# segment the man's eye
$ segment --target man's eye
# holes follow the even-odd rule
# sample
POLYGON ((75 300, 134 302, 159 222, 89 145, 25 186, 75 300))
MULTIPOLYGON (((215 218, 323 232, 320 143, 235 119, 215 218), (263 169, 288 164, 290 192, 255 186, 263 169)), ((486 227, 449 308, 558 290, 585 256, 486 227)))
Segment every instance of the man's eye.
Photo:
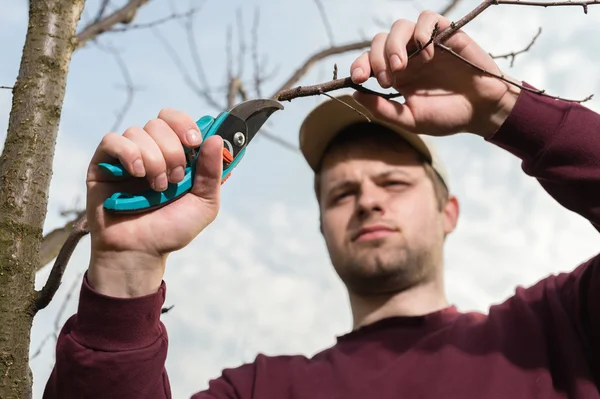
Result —
POLYGON ((384 183, 384 185, 389 186, 402 186, 407 184, 406 182, 397 180, 391 180, 393 181, 388 181, 384 183))

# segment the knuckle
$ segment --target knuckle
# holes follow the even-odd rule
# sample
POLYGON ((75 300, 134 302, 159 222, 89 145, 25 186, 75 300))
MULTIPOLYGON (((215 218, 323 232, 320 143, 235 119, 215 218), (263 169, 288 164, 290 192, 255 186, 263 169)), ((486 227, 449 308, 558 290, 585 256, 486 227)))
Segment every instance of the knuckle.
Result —
POLYGON ((374 43, 385 40, 388 34, 389 33, 385 32, 381 31, 383 32, 379 32, 373 36, 372 41, 374 43))
POLYGON ((160 132, 165 129, 168 125, 163 119, 157 118, 153 118, 148 121, 144 127, 144 131, 145 130, 149 132, 160 132))
POLYGON ((394 21, 392 25, 392 29, 397 29, 405 25, 412 23, 406 19, 398 19, 394 21))
POLYGON ((175 109, 166 107, 167 108, 162 108, 159 112, 157 117, 161 119, 169 118, 169 117, 177 112, 175 109))
POLYGON ((142 129, 138 126, 131 126, 124 131, 123 136, 127 138, 130 138, 138 136, 142 131, 142 129))

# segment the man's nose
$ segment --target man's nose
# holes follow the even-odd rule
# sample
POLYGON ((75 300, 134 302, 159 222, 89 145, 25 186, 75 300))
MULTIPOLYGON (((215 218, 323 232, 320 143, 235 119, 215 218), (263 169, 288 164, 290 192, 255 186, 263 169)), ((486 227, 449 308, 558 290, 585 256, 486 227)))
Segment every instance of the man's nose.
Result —
POLYGON ((367 217, 374 212, 383 212, 383 194, 382 190, 371 183, 364 183, 361 187, 356 203, 356 209, 358 216, 362 218, 367 217))

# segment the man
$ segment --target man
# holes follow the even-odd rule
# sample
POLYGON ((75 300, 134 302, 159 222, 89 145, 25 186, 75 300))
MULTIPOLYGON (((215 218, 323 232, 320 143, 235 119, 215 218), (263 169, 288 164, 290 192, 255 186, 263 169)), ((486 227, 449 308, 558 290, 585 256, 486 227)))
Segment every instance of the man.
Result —
MULTIPOLYGON (((323 103, 306 118, 301 129, 301 148, 310 166, 315 170, 315 188, 320 209, 322 232, 335 269, 347 287, 355 326, 334 345, 311 358, 300 356, 259 356, 251 363, 226 371, 192 398, 337 398, 478 398, 600 398, 598 363, 600 359, 600 262, 597 256, 568 273, 548 277, 489 310, 489 314, 463 313, 448 305, 443 292, 442 250, 445 236, 453 231, 458 217, 458 201, 448 193, 448 183, 438 158, 418 133, 439 136, 463 132, 475 134, 521 158, 524 172, 536 179, 560 204, 588 219, 597 229, 600 223, 600 139, 600 116, 579 104, 552 100, 480 73, 458 59, 431 46, 409 61, 406 56, 416 41, 427 42, 436 22, 442 30, 451 23, 436 13, 423 12, 416 23, 398 20, 388 33, 375 36, 369 51, 357 58, 350 68, 354 82, 364 83, 372 73, 383 87, 394 87, 405 96, 405 104, 358 92, 353 95, 365 108, 346 97, 340 98, 375 121, 366 125, 364 116, 335 100, 323 103)), ((87 206, 92 240, 91 262, 82 286, 78 312, 66 322, 58 340, 56 365, 45 390, 45 398, 170 398, 170 387, 164 364, 167 352, 167 334, 159 318, 166 287, 162 280, 167 254, 182 248, 214 220, 218 212, 222 144, 219 138, 207 139, 199 158, 194 192, 165 208, 137 217, 111 218, 102 211, 102 200, 119 187, 97 172, 97 163, 117 158, 134 174, 145 177, 157 191, 182 177, 178 168, 184 161, 181 145, 198 145, 194 120, 173 110, 163 110, 157 119, 140 128, 129 128, 123 135, 109 134, 103 139, 89 166, 87 206)), ((463 32, 458 32, 445 43, 467 59, 491 72, 501 73, 489 55, 463 32)))

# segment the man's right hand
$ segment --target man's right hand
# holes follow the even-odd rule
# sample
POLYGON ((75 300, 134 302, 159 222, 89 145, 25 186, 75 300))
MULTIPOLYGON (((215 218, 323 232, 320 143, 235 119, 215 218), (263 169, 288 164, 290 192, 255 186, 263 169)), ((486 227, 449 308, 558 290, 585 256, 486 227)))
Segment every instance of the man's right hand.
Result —
POLYGON ((143 127, 130 127, 121 135, 110 133, 103 137, 90 163, 87 175, 87 215, 91 239, 91 259, 88 271, 88 281, 95 290, 106 295, 116 297, 138 297, 156 292, 161 283, 168 254, 186 246, 215 219, 219 210, 223 143, 219 136, 213 136, 206 140, 200 152, 192 191, 176 201, 156 210, 132 216, 112 215, 103 210, 103 201, 116 191, 137 192, 151 188, 161 192, 167 188, 167 180, 175 184, 183 179, 186 160, 183 147, 197 147, 202 141, 200 132, 194 120, 186 114, 170 109, 162 109, 157 119, 152 119, 143 127), (134 178, 127 179, 110 177, 99 170, 98 164, 104 162, 113 163, 119 161, 134 178))

